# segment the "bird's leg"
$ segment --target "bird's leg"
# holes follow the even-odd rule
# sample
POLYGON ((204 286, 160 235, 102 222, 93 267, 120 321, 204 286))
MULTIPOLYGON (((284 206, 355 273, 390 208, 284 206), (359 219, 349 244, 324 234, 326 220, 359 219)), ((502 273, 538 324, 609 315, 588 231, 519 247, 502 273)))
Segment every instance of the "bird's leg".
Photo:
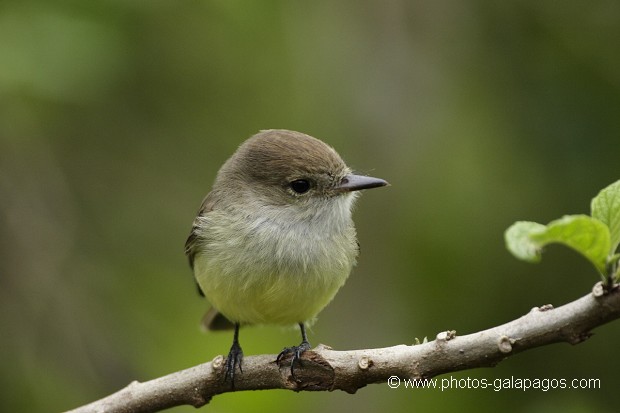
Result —
POLYGON ((235 326, 233 342, 227 357, 226 364, 225 381, 228 381, 229 378, 234 389, 234 384, 235 370, 238 366, 240 373, 243 373, 242 368, 243 352, 239 343, 238 337, 239 333, 240 324, 235 322, 235 326))
POLYGON ((302 337, 302 341, 299 346, 288 347, 283 349, 278 355, 275 362, 279 365, 285 358, 291 354, 293 355, 290 368, 292 377, 295 378, 294 368, 296 364, 302 365, 301 356, 303 353, 311 348, 311 346, 307 338, 305 327, 303 323, 299 323, 300 328, 302 337))

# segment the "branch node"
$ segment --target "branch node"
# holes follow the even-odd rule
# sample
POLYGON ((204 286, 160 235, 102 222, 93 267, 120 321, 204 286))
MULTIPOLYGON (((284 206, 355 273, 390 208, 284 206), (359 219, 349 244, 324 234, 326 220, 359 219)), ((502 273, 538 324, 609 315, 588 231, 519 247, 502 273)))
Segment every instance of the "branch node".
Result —
POLYGON ((221 355, 217 355, 212 361, 212 366, 215 371, 215 369, 219 369, 223 366, 224 362, 224 357, 221 355))
POLYGON ((512 350, 512 344, 516 341, 512 339, 505 335, 503 335, 499 337, 498 342, 498 348, 500 352, 506 354, 511 352, 512 350))
POLYGON ((593 287, 592 291, 592 295, 596 298, 602 297, 606 292, 605 288, 602 282, 598 281, 593 287))
POLYGON ((284 387, 291 390, 296 391, 308 390, 313 391, 320 391, 331 390, 334 388, 335 376, 334 368, 315 350, 303 352, 299 361, 302 368, 296 368, 293 373, 289 366, 279 366, 280 373, 284 387))
POLYGON ((437 334, 436 339, 439 342, 446 342, 451 340, 455 338, 456 336, 456 331, 454 330, 447 330, 449 331, 444 331, 437 334))
POLYGON ((369 356, 365 355, 361 357, 358 362, 358 367, 362 370, 368 370, 374 363, 372 359, 369 356))
POLYGON ((532 313, 549 311, 554 309, 554 306, 551 304, 546 304, 539 307, 534 307, 529 311, 532 313))

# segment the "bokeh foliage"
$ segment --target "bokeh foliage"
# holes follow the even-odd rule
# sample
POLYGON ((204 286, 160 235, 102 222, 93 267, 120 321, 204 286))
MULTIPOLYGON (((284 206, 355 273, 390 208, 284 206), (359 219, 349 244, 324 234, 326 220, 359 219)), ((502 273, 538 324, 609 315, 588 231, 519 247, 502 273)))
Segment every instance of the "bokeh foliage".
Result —
MULTIPOLYGON (((263 128, 289 128, 309 133, 333 145, 354 169, 387 179, 393 186, 363 195, 355 214, 363 254, 351 278, 309 334, 312 344, 323 342, 341 350, 402 344, 449 329, 465 334, 516 318, 534 306, 550 303, 559 305, 587 293, 596 279, 586 261, 561 248, 551 247, 539 267, 518 262, 504 249, 503 231, 517 219, 547 222, 566 213, 588 213, 590 198, 620 176, 620 2, 488 1, 384 1, 94 0, 3 0, 0 4, 0 332, 2 411, 62 411, 101 397, 135 380, 146 380, 203 362, 228 351, 230 335, 200 333, 197 322, 207 305, 197 297, 182 249, 191 221, 219 166, 243 139, 263 128)), ((421 410, 496 411, 498 406, 514 411, 615 411, 619 366, 614 357, 620 335, 618 324, 610 324, 577 348, 562 344, 519 355, 496 368, 462 373, 458 377, 601 378, 602 389, 553 391, 391 390, 385 385, 369 386, 353 396, 337 393, 256 392, 219 396, 204 411, 239 411, 258 406, 270 411, 400 411, 421 410)), ((246 354, 273 353, 298 341, 297 332, 268 327, 243 329, 241 338, 246 354)))

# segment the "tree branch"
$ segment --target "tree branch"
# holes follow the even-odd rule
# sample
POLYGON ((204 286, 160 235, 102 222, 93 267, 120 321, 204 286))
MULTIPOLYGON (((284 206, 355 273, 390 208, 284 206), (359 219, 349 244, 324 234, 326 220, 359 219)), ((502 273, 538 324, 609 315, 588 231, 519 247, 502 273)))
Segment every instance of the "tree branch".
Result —
POLYGON ((427 379, 444 373, 473 368, 493 366, 509 356, 533 348, 558 342, 577 344, 590 337, 592 329, 620 317, 620 291, 617 286, 607 293, 599 282, 590 294, 558 308, 547 305, 534 308, 524 316, 503 325, 460 337, 453 331, 439 333, 434 341, 417 345, 401 345, 385 348, 345 351, 336 351, 323 345, 303 354, 303 366, 295 370, 295 380, 290 375, 290 364, 277 367, 274 354, 244 357, 243 373, 235 375, 235 389, 231 388, 230 382, 224 382, 224 357, 218 355, 213 361, 142 383, 135 381, 123 389, 105 398, 71 411, 73 413, 96 412, 153 412, 179 405, 186 404, 199 407, 207 403, 215 395, 231 391, 277 389, 322 391, 343 390, 351 394, 370 383, 386 383, 390 376, 415 379, 427 379))

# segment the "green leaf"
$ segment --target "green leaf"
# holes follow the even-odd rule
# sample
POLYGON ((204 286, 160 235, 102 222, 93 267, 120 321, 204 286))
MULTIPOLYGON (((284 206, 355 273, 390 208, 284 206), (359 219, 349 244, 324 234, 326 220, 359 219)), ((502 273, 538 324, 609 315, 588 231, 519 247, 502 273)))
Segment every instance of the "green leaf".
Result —
POLYGON ((541 258, 540 253, 541 246, 530 239, 530 234, 540 232, 546 230, 546 226, 535 222, 523 221, 518 221, 509 227, 505 233, 505 241, 507 249, 517 258, 525 261, 534 263, 539 262, 541 258))
POLYGON ((610 249, 609 254, 613 254, 617 249, 620 242, 620 181, 617 181, 600 191, 598 195, 592 200, 591 207, 591 216, 606 224, 609 229, 610 235, 610 249))
POLYGON ((552 243, 561 243, 577 251, 590 260, 601 273, 605 273, 606 260, 610 250, 610 232, 607 225, 597 219, 584 215, 570 215, 551 222, 542 230, 535 230, 529 234, 529 239, 541 248, 546 245, 552 243))
POLYGON ((506 246, 513 255, 522 260, 535 263, 540 261, 542 248, 547 245, 553 243, 563 244, 577 251, 587 258, 601 273, 605 273, 606 262, 610 246, 610 236, 609 229, 603 222, 585 215, 570 215, 551 222, 546 226, 538 223, 523 221, 517 222, 507 229, 505 233, 506 246))

